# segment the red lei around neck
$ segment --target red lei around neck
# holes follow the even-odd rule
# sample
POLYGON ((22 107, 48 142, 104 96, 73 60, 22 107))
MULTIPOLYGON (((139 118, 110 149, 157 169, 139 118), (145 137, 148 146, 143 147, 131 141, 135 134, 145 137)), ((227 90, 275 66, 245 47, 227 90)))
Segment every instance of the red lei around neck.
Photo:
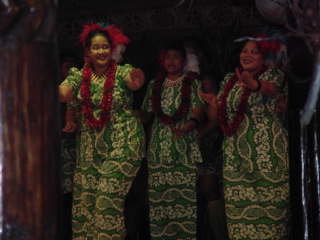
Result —
POLYGON ((197 76, 197 73, 193 72, 188 72, 182 81, 181 94, 181 102, 177 110, 173 116, 166 115, 163 111, 161 105, 161 93, 162 88, 165 78, 165 72, 160 72, 157 77, 153 87, 152 96, 152 107, 153 111, 159 119, 162 124, 168 125, 172 125, 183 119, 189 111, 191 99, 191 85, 197 76))
POLYGON ((85 122, 89 127, 97 129, 102 129, 105 125, 111 118, 111 114, 110 112, 112 104, 112 95, 114 86, 116 70, 117 66, 113 60, 108 67, 105 73, 106 77, 104 84, 104 90, 102 99, 99 107, 101 111, 99 119, 96 119, 93 114, 93 105, 90 92, 91 82, 92 69, 89 67, 85 67, 83 70, 82 75, 83 81, 82 79, 80 90, 80 94, 82 98, 82 112, 85 118, 85 122))
MULTIPOLYGON (((230 92, 234 85, 237 83, 238 79, 236 74, 234 74, 226 84, 224 88, 224 92, 221 95, 219 99, 218 110, 218 120, 220 127, 222 131, 226 136, 230 136, 234 134, 238 129, 240 125, 244 118, 244 116, 248 102, 248 98, 249 98, 252 92, 249 88, 244 88, 244 90, 240 98, 240 102, 234 118, 233 120, 229 121, 227 115, 228 115, 227 110, 227 99, 230 92)), ((263 71, 260 72, 260 73, 256 75, 256 79, 261 75, 263 71)))

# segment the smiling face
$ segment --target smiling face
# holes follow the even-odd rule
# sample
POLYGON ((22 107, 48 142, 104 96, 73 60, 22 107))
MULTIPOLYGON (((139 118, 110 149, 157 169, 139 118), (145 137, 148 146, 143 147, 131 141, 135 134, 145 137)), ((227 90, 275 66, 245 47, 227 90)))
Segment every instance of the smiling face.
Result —
POLYGON ((242 50, 240 54, 240 65, 242 66, 243 70, 251 72, 256 72, 260 70, 261 70, 262 67, 264 62, 263 56, 259 50, 257 45, 255 41, 250 41, 246 43, 242 50))
POLYGON ((168 50, 165 56, 163 63, 164 68, 169 75, 173 75, 182 73, 185 61, 185 60, 181 52, 177 50, 168 50))
POLYGON ((87 55, 91 61, 91 64, 92 62, 94 68, 102 68, 107 66, 111 58, 111 45, 107 38, 101 34, 97 34, 99 35, 95 35, 91 40, 91 43, 88 49, 88 53, 87 55))

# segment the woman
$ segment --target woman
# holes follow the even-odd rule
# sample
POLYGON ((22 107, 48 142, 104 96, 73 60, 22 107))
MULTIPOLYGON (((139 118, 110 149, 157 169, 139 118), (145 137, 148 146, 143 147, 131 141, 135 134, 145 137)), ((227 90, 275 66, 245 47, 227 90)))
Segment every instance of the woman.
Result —
POLYGON ((226 75, 217 98, 212 95, 202 93, 204 100, 208 102, 212 108, 212 117, 216 118, 225 136, 223 144, 224 165, 223 170, 224 198, 225 196, 228 232, 231 240, 245 240, 262 239, 267 240, 288 239, 289 184, 288 141, 287 132, 278 116, 277 107, 277 100, 280 94, 284 79, 283 73, 276 68, 269 68, 266 64, 270 55, 277 54, 280 48, 280 43, 276 41, 268 41, 258 37, 257 41, 247 41, 240 54, 240 66, 235 72, 226 75))
MULTIPOLYGON (((198 169, 199 173, 199 179, 198 183, 199 187, 199 198, 202 202, 198 211, 202 211, 202 223, 200 223, 202 227, 202 239, 228 240, 227 229, 225 219, 224 202, 222 192, 222 168, 223 164, 222 157, 222 147, 223 135, 222 133, 215 123, 215 119, 211 119, 213 109, 206 105, 206 115, 207 115, 203 124, 199 129, 199 144, 203 159, 203 163, 199 165, 198 169)), ((205 76, 202 81, 202 92, 217 94, 217 90, 213 83, 212 79, 205 76)))
POLYGON ((197 214, 196 191, 196 163, 201 162, 201 156, 196 139, 196 129, 201 118, 203 104, 198 95, 199 83, 196 79, 197 74, 193 72, 183 73, 183 69, 185 64, 186 59, 185 50, 178 45, 171 45, 162 51, 160 58, 160 62, 162 69, 155 80, 150 82, 142 108, 146 112, 153 113, 155 117, 152 127, 150 140, 148 149, 149 189, 150 217, 150 230, 152 239, 167 240, 187 239, 192 240, 196 239, 196 218, 197 214))
POLYGON ((111 59, 111 54, 118 44, 127 43, 128 39, 114 26, 105 27, 95 24, 85 25, 80 38, 86 55, 86 62, 84 68, 80 70, 73 68, 68 76, 60 86, 59 91, 61 101, 77 103, 80 107, 81 111, 79 122, 79 143, 78 158, 74 176, 73 201, 73 240, 98 239, 125 239, 124 215, 123 210, 126 195, 139 168, 141 160, 144 156, 144 135, 142 123, 132 115, 132 103, 133 99, 132 92, 140 88, 144 82, 144 76, 143 72, 129 65, 119 66, 111 59))

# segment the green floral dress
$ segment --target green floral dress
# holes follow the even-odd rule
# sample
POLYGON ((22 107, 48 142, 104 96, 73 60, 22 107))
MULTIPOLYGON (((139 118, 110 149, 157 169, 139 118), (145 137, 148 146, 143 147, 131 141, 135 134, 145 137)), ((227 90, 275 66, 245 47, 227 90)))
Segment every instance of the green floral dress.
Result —
MULTIPOLYGON (((196 182, 197 174, 196 163, 201 162, 202 160, 196 138, 196 132, 195 130, 173 142, 173 134, 170 127, 159 122, 159 119, 155 118, 152 128, 147 157, 148 161, 149 177, 150 228, 151 236, 153 240, 176 240, 180 239, 187 240, 196 240, 196 220, 197 212, 196 189, 196 182)), ((164 113, 173 116, 181 102, 181 80, 176 86, 162 86, 161 105, 164 113)), ((197 107, 202 107, 203 103, 197 94, 200 86, 196 79, 192 84, 191 97, 191 106, 189 112, 186 117, 177 123, 175 127, 181 127, 191 116, 191 109, 197 107)), ((143 103, 142 109, 148 112, 152 112, 151 98, 154 81, 151 81, 148 87, 147 94, 143 103)))
MULTIPOLYGON (((100 131, 89 128, 85 123, 81 114, 78 142, 77 161, 74 176, 72 221, 73 229, 73 240, 109 240, 124 239, 125 235, 124 212, 123 214, 125 197, 140 166, 141 160, 144 156, 145 142, 143 127, 140 121, 132 115, 132 106, 133 96, 131 91, 127 87, 125 80, 132 66, 126 65, 117 67, 115 82, 115 87, 113 91, 112 109, 111 111, 112 117, 109 123, 100 131)), ((102 96, 105 77, 96 77, 91 86, 91 96, 94 107, 94 115, 98 116, 101 110, 96 107, 99 106, 102 96)), ((74 68, 70 70, 70 74, 62 84, 64 85, 71 86, 76 98, 79 103, 81 98, 79 93, 80 85, 82 79, 80 70, 74 68)))
MULTIPOLYGON (((277 96, 271 97, 264 96, 260 93, 252 93, 248 100, 248 106, 243 120, 235 134, 229 137, 225 137, 223 145, 224 161, 223 173, 224 183, 224 194, 226 205, 226 213, 229 236, 231 240, 281 240, 288 239, 289 184, 288 141, 287 132, 275 110, 277 96)), ((227 111, 229 119, 233 119, 239 104, 243 89, 236 83, 229 94, 227 101, 227 111)), ((282 73, 275 69, 269 69, 260 76, 259 80, 272 83, 279 88, 280 88, 284 80, 282 73)), ((220 94, 223 92, 224 84, 231 78, 233 74, 228 74, 223 82, 220 94)))

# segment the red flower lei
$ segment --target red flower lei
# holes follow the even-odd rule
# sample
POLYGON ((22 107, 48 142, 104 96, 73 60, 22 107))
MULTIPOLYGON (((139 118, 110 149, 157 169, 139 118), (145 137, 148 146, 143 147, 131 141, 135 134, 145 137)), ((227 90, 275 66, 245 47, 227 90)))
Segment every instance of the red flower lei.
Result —
POLYGON ((106 79, 104 85, 104 90, 102 99, 99 107, 102 110, 100 114, 100 118, 96 119, 93 114, 91 95, 90 93, 92 69, 89 67, 85 67, 83 70, 82 75, 83 81, 82 79, 80 90, 80 94, 82 98, 82 112, 85 118, 86 123, 90 128, 100 129, 104 127, 106 123, 111 117, 110 111, 112 104, 112 95, 114 86, 116 69, 117 67, 116 62, 112 61, 106 72, 106 79))
MULTIPOLYGON (((245 88, 243 93, 240 98, 240 102, 234 118, 230 123, 228 122, 227 111, 227 98, 231 90, 236 83, 238 79, 236 74, 234 74, 226 84, 224 88, 224 92, 222 94, 219 99, 218 110, 218 121, 221 129, 226 136, 230 136, 234 134, 238 129, 240 125, 244 118, 244 113, 245 113, 248 102, 248 98, 249 98, 252 92, 249 88, 245 88)), ((265 69, 259 73, 256 77, 260 76, 260 75, 265 69)))
POLYGON ((166 125, 171 125, 176 123, 182 119, 189 111, 190 106, 191 84, 195 79, 198 75, 194 72, 188 72, 184 79, 183 80, 183 84, 181 88, 181 102, 177 110, 173 116, 166 115, 162 110, 161 103, 161 91, 163 83, 165 79, 165 74, 164 72, 160 72, 154 84, 152 94, 152 107, 153 111, 159 119, 161 123, 165 124, 166 125))

